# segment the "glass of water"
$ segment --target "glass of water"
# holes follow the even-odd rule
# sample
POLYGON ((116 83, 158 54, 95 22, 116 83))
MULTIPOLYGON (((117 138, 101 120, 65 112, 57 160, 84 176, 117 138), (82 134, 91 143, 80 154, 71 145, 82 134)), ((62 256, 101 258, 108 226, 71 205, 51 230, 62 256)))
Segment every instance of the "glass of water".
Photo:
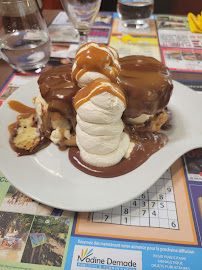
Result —
POLYGON ((48 61, 50 57, 51 49, 51 43, 46 24, 41 14, 36 0, 1 0, 0 3, 0 22, 0 49, 1 57, 7 62, 16 70, 22 73, 31 72, 40 72, 42 68, 48 61))
POLYGON ((100 8, 101 0, 61 0, 62 5, 72 23, 77 30, 79 34, 79 47, 88 42, 88 34, 92 26, 96 16, 100 8))
POLYGON ((121 18, 123 26, 130 28, 141 29, 143 29, 149 27, 149 22, 148 20, 150 16, 151 16, 153 12, 154 0, 118 0, 117 7, 117 11, 119 15, 121 18))

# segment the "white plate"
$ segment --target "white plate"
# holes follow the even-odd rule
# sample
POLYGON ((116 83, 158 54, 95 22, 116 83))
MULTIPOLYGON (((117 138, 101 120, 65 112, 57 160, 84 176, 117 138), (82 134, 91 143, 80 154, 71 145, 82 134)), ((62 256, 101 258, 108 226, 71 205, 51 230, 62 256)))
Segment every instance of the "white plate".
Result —
MULTIPOLYGON (((173 116, 173 128, 167 134, 169 138, 168 144, 162 149, 153 155, 143 164, 133 171, 120 177, 110 178, 99 178, 87 175, 75 168, 69 161, 67 151, 63 152, 58 150, 56 146, 52 144, 48 147, 33 155, 20 157, 11 149, 8 140, 9 138, 8 125, 15 122, 17 113, 9 108, 6 101, 0 109, 0 170, 11 183, 18 189, 30 197, 45 204, 61 209, 65 209, 75 211, 96 211, 114 207, 124 203, 134 198, 142 193, 146 190, 171 166, 173 162, 183 154, 188 151, 202 146, 202 95, 197 93, 181 84, 174 82, 174 90, 169 104, 169 108, 172 112, 173 116)), ((39 91, 36 78, 33 81, 20 88, 7 99, 10 100, 16 100, 33 107, 32 98, 36 96, 39 91)))

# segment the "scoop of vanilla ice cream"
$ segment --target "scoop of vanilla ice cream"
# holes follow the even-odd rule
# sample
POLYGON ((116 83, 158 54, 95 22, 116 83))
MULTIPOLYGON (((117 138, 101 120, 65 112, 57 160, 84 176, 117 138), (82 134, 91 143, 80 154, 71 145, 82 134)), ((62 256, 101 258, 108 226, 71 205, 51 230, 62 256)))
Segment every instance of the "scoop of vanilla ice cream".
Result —
MULTIPOLYGON (((97 44, 97 43, 92 42, 82 46, 77 52, 75 58, 72 69, 73 75, 78 65, 80 67, 76 73, 75 76, 75 80, 80 88, 84 87, 94 80, 100 78, 107 80, 107 81, 111 81, 110 76, 105 74, 104 75, 103 70, 108 71, 108 74, 110 73, 114 79, 113 78, 113 82, 116 77, 120 69, 120 65, 118 60, 119 56, 116 50, 108 46, 102 45, 97 44), (110 63, 106 61, 105 65, 102 70, 99 71, 95 70, 88 69, 86 63, 82 66, 80 66, 80 55, 86 51, 90 52, 91 48, 95 48, 98 49, 96 56, 96 58, 98 53, 99 54, 99 49, 101 53, 102 52, 104 51, 110 55, 112 59, 112 63, 110 63)), ((91 53, 90 57, 92 62, 98 61, 97 60, 97 58, 95 60, 93 55, 91 53)), ((97 63, 97 68, 99 65, 99 63, 97 63)))
POLYGON ((152 117, 153 117, 153 115, 143 114, 141 114, 141 115, 135 118, 131 118, 127 119, 127 122, 130 124, 134 125, 143 124, 147 121, 152 117))

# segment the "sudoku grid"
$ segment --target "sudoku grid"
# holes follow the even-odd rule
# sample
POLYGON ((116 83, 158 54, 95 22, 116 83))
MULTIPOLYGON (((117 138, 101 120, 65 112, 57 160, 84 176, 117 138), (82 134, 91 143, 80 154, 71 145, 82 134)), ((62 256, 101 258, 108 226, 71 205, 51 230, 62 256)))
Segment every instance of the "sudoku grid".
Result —
POLYGON ((168 169, 159 179, 155 184, 144 193, 129 202, 122 205, 118 207, 106 210, 93 213, 92 221, 99 223, 106 223, 127 225, 131 226, 154 227, 174 229, 179 229, 175 199, 173 188, 173 183, 170 169, 168 169))

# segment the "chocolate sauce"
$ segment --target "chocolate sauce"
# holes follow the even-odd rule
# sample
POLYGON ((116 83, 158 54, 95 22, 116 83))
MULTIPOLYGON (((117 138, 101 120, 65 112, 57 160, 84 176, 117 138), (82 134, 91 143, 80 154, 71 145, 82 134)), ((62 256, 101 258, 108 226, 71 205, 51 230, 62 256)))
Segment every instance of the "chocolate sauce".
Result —
POLYGON ((172 93, 173 86, 171 76, 169 71, 167 67, 163 64, 155 59, 151 57, 139 56, 126 56, 128 57, 120 58, 119 60, 121 67, 121 71, 117 79, 117 83, 122 89, 126 93, 127 101, 127 107, 123 115, 124 119, 133 118, 137 117, 144 113, 147 114, 154 114, 162 109, 166 106, 169 101, 170 97, 172 93))
MULTIPOLYGON (((72 65, 67 65, 63 66, 59 66, 41 75, 38 81, 39 86, 40 90, 42 96, 48 104, 48 112, 56 112, 60 113, 63 117, 71 122, 73 127, 75 127, 76 119, 76 114, 72 104, 72 99, 80 88, 75 84, 72 81, 71 77, 72 65)), ((50 129, 49 119, 44 119, 48 124, 44 125, 47 130, 44 130, 45 133, 50 133, 49 127, 50 129)))
POLYGON ((137 133, 130 136, 136 141, 136 145, 131 154, 130 158, 126 159, 122 159, 119 163, 113 166, 107 167, 97 167, 90 165, 82 160, 79 149, 76 147, 69 149, 69 158, 72 164, 77 168, 85 173, 93 176, 107 178, 111 177, 115 177, 123 175, 135 169, 145 162, 151 155, 161 149, 167 142, 167 136, 163 134, 159 133, 156 134, 147 132, 149 133, 137 133))

